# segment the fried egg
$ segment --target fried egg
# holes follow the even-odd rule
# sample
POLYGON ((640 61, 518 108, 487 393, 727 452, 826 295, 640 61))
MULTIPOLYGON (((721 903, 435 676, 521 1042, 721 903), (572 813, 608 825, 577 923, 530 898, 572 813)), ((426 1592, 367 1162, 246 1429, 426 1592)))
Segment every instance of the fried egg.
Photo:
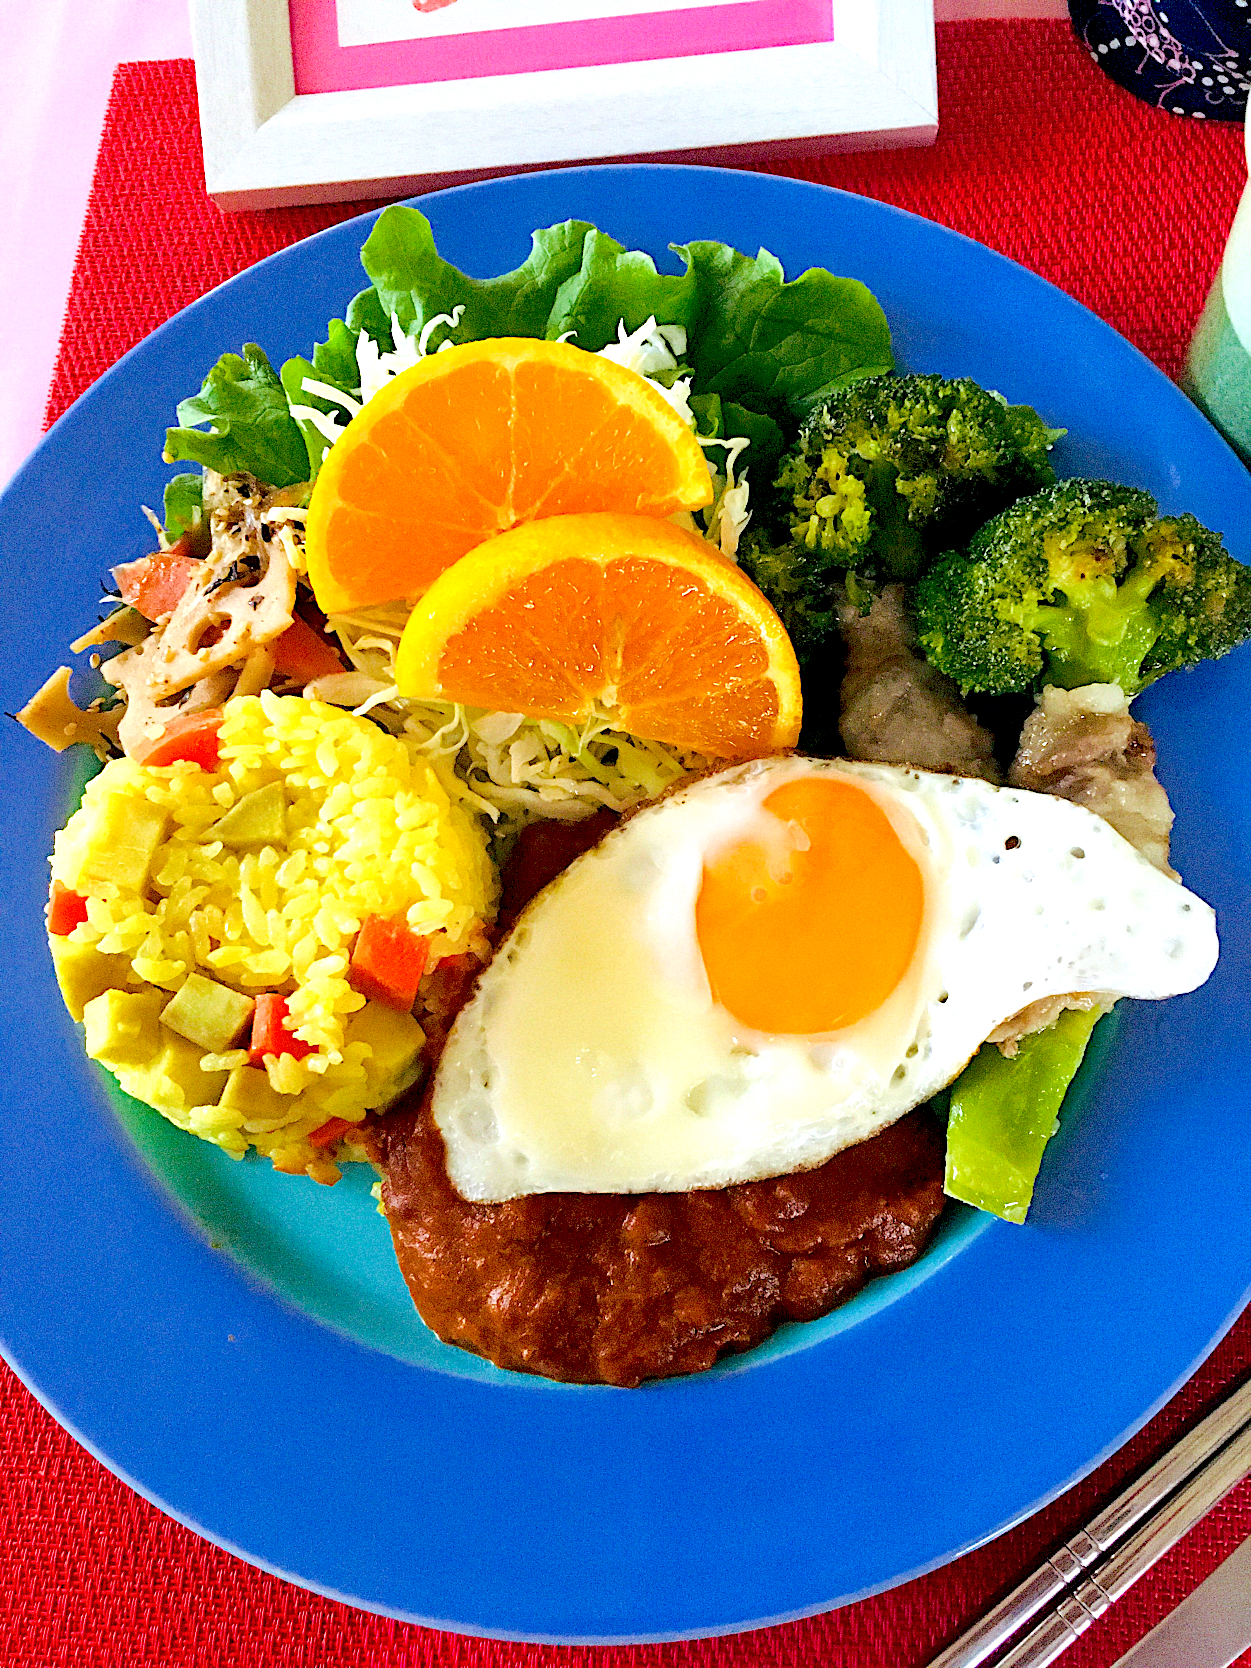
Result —
POLYGON ((453 1184, 466 1200, 494 1202, 529 1193, 675 1191, 740 1183, 813 1166, 873 1135, 952 1081, 997 1025, 1041 998, 1082 991, 1157 1000, 1191 990, 1208 978, 1218 954, 1213 912, 1202 900, 1153 867, 1108 824, 1084 808, 1050 796, 886 765, 774 757, 709 775, 634 815, 550 884, 519 918, 456 1021, 437 1073, 431 1101, 453 1184))

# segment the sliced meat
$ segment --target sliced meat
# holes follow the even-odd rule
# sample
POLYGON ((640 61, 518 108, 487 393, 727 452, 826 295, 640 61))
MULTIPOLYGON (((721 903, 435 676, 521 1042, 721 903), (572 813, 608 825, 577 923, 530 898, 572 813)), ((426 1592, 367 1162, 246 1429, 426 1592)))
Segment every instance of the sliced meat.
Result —
MULTIPOLYGON (((1117 684, 1087 685, 1071 691, 1047 686, 1023 728, 1018 751, 1008 774, 1012 786, 1065 798, 1104 818, 1158 868, 1169 875, 1169 836, 1174 817, 1165 791, 1154 775, 1155 748, 1147 727, 1130 716, 1128 699, 1117 684)), ((1032 1004, 999 1026, 990 1038, 1007 1056, 1016 1054, 1021 1037, 1049 1027, 1065 1009, 1112 1008, 1115 998, 1099 992, 1078 992, 1032 1004)))
POLYGON ((997 1045, 1004 1056, 1013 1057, 1018 1053, 1020 1038, 1048 1028, 1055 1023, 1061 1013, 1070 1010, 1087 1011, 1097 1006, 1106 1011, 1111 1009, 1116 1000, 1113 996, 1095 992, 1077 992, 1045 998, 1029 1005, 997 1027, 986 1040, 997 1045))
POLYGON ((954 682, 934 668, 917 649, 915 630, 902 584, 884 586, 866 616, 846 601, 840 608, 840 624, 846 650, 846 664, 840 692, 840 727, 846 755, 852 759, 898 764, 998 783, 1003 779, 994 756, 993 737, 965 708, 954 682))
POLYGON ((1024 727, 1008 779, 1013 786, 1056 795, 1081 805, 1105 819, 1159 869, 1170 875, 1169 842, 1174 816, 1165 791, 1155 776, 1155 747, 1147 727, 1130 716, 1128 697, 1113 683, 1066 690, 1047 686, 1024 727))

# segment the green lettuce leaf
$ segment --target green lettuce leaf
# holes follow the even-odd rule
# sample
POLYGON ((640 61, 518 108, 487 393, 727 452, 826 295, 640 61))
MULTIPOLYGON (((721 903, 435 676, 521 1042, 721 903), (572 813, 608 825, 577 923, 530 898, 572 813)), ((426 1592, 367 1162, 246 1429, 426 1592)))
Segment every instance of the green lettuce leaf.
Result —
MULTIPOLYGON (((429 320, 464 309, 459 325, 439 338, 458 343, 502 335, 543 336, 558 293, 565 280, 578 272, 587 235, 594 230, 585 222, 571 221, 533 232, 530 256, 516 271, 483 281, 471 278, 439 256, 428 219, 416 209, 396 204, 382 211, 361 251, 362 264, 373 283, 354 297, 343 320, 331 320, 326 342, 316 345, 311 360, 299 356, 285 362, 280 377, 290 403, 328 412, 343 410, 326 397, 310 393, 302 385, 310 377, 354 395, 360 386, 355 347, 364 329, 385 353, 393 348, 393 319, 407 336, 418 337, 429 320)), ((309 474, 314 478, 330 442, 305 418, 298 422, 307 448, 309 474)))
MULTIPOLYGON (((484 280, 472 279, 438 255, 429 221, 416 209, 395 205, 383 210, 362 249, 361 260, 376 293, 384 322, 396 318, 406 334, 417 335, 429 320, 463 305, 465 314, 448 339, 463 342, 497 336, 544 336, 560 286, 580 269, 586 235, 594 230, 587 222, 569 221, 533 233, 531 253, 515 271, 484 280)), ((368 305, 357 297, 361 309, 368 305)))
MULTIPOLYGON (((285 362, 280 373, 281 383, 290 407, 308 407, 345 418, 347 409, 325 396, 311 392, 304 387, 305 378, 311 378, 338 389, 350 397, 356 394, 360 380, 356 351, 361 326, 353 329, 345 320, 330 320, 327 342, 315 345, 312 360, 297 356, 285 362)), ((291 412, 303 437, 307 459, 304 478, 314 479, 330 443, 309 419, 297 417, 291 412)), ((376 299, 374 291, 368 290, 365 294, 376 299)))
POLYGON ((723 431, 726 438, 746 436, 751 444, 742 455, 745 463, 750 462, 756 470, 756 479, 772 479, 773 467, 787 447, 787 438, 781 426, 768 414, 750 410, 732 401, 722 401, 723 431))
POLYGON ((203 475, 185 471, 172 477, 165 487, 163 505, 163 522, 166 535, 171 544, 185 533, 194 531, 203 518, 203 475))
POLYGON ((721 243, 703 242, 672 246, 687 268, 681 277, 659 273, 649 255, 627 249, 602 232, 588 232, 580 266, 562 285, 546 327, 549 340, 573 330, 578 345, 594 352, 616 338, 619 320, 633 331, 653 315, 658 323, 684 325, 696 391, 730 397, 741 411, 779 411, 796 417, 847 382, 893 368, 889 328, 880 307, 865 285, 813 268, 788 284, 777 259, 762 249, 754 260, 721 243))
POLYGON ((347 309, 345 316, 347 326, 354 342, 362 329, 370 334, 383 351, 389 351, 394 345, 391 319, 384 310, 377 290, 371 284, 354 296, 347 309))
POLYGON ((859 378, 893 369, 889 327, 879 304, 865 285, 815 267, 786 283, 780 262, 763 248, 754 260, 719 242, 697 242, 675 247, 696 279, 698 301, 688 349, 699 391, 718 393, 754 410, 784 411, 798 417, 837 388, 859 378))
MULTIPOLYGON (((718 394, 691 394, 689 403, 696 417, 697 432, 701 435, 729 439, 747 437, 749 444, 740 455, 735 476, 741 476, 744 470, 751 468, 753 481, 766 481, 772 478, 773 467, 786 448, 786 436, 780 425, 769 414, 752 411, 734 402, 723 401, 718 394)), ((710 453, 713 462, 718 463, 718 452, 710 453)))
POLYGON ((247 344, 241 356, 226 352, 209 372, 199 394, 181 401, 177 411, 180 426, 166 431, 165 462, 192 461, 225 474, 246 471, 277 488, 308 479, 308 455, 300 429, 292 417, 282 383, 259 345, 247 344))
POLYGON ((696 302, 694 274, 672 276, 660 274, 648 254, 630 250, 593 227, 585 235, 580 268, 562 283, 546 323, 546 337, 553 341, 571 331, 576 345, 594 353, 618 338, 618 324, 623 321, 628 332, 637 329, 651 317, 661 324, 689 326, 696 302))
POLYGON ((719 399, 715 421, 726 435, 747 434, 756 479, 783 449, 782 432, 836 387, 892 368, 889 328, 879 306, 865 286, 814 268, 787 283, 779 262, 764 249, 753 259, 715 241, 672 246, 686 268, 680 276, 661 273, 647 254, 629 249, 585 222, 568 221, 533 233, 530 255, 515 271, 481 281, 461 272, 438 254, 429 222, 418 210, 398 205, 383 210, 360 253, 369 280, 309 357, 290 358, 278 378, 259 346, 221 357, 198 395, 178 406, 181 427, 168 431, 166 459, 188 459, 225 472, 247 469, 277 487, 314 477, 329 444, 310 421, 293 418, 291 405, 343 414, 343 406, 303 388, 308 377, 355 397, 360 383, 356 351, 362 329, 386 352, 392 348, 393 319, 408 337, 417 337, 432 318, 465 309, 446 340, 462 342, 509 334, 554 339, 572 331, 579 346, 594 352, 616 338, 619 322, 633 331, 650 317, 686 328, 694 393, 719 399))

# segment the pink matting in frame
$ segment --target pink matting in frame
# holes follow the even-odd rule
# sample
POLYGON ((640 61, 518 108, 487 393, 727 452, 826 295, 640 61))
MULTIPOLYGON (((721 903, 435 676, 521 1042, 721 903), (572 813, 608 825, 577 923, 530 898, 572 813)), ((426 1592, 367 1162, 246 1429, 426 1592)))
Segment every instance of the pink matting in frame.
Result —
POLYGON ((288 0, 296 94, 362 89, 827 42, 833 40, 832 0, 750 0, 678 10, 349 47, 339 46, 335 0, 288 0))

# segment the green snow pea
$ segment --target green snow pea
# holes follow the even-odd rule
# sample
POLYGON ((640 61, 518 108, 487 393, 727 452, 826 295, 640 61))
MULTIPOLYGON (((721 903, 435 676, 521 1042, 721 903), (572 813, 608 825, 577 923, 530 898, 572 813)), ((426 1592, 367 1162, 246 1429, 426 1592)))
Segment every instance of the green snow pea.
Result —
POLYGON ((1050 1028, 1022 1037, 1016 1056, 1007 1058, 993 1044, 984 1045, 952 1087, 946 1151, 945 1193, 1016 1224, 1024 1222, 1046 1144, 1058 1127, 1058 1113, 1103 1010, 1097 1007, 1088 1011, 1066 1010, 1050 1028))

